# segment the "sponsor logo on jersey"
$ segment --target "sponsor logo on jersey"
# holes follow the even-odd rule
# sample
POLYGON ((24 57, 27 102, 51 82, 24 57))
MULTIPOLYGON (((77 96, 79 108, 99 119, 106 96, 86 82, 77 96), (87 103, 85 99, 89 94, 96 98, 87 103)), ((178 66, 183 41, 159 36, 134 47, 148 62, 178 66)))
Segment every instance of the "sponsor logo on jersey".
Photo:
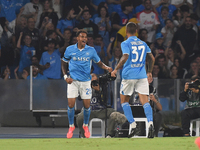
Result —
POLYGON ((76 61, 90 61, 90 57, 73 57, 73 60, 76 61))

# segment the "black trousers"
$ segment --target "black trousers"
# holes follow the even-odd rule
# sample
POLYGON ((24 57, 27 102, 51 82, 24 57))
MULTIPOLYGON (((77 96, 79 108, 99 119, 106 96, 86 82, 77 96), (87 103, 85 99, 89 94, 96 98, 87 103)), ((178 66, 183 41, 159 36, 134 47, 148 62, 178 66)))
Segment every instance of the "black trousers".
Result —
POLYGON ((190 108, 186 109, 181 112, 181 119, 183 131, 184 134, 192 134, 189 129, 190 127, 190 121, 194 119, 200 118, 200 107, 196 107, 194 108, 190 108))

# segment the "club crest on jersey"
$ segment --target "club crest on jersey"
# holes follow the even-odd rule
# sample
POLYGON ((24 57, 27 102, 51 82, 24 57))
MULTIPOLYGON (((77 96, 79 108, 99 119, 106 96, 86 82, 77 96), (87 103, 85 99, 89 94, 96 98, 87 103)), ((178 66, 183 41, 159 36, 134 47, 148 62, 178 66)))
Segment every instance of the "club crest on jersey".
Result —
POLYGON ((88 51, 86 54, 87 55, 89 55, 88 51))
POLYGON ((154 15, 152 15, 151 17, 153 20, 154 16, 154 15))

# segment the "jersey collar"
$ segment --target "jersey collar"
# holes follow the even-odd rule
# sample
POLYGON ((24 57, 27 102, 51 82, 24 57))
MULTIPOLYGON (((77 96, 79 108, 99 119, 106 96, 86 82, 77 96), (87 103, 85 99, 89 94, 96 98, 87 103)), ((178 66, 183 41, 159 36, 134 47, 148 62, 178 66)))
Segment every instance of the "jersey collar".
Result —
MULTIPOLYGON (((78 43, 77 42, 74 46, 74 48, 79 49, 78 47, 78 43)), ((88 47, 87 43, 84 48, 84 49, 88 48, 88 47)))

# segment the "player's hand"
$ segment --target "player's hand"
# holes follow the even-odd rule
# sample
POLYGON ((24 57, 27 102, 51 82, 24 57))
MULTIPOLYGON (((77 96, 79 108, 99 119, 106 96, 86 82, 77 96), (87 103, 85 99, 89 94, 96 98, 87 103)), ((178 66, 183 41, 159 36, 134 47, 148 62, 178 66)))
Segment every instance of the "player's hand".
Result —
POLYGON ((66 78, 66 82, 69 84, 71 84, 73 81, 73 79, 71 78, 66 78))
POLYGON ((114 71, 113 70, 111 67, 107 67, 107 69, 106 70, 110 72, 114 71))
POLYGON ((117 70, 113 70, 111 73, 111 77, 116 77, 117 70))
POLYGON ((150 72, 147 73, 147 78, 151 79, 152 77, 152 73, 150 72))

